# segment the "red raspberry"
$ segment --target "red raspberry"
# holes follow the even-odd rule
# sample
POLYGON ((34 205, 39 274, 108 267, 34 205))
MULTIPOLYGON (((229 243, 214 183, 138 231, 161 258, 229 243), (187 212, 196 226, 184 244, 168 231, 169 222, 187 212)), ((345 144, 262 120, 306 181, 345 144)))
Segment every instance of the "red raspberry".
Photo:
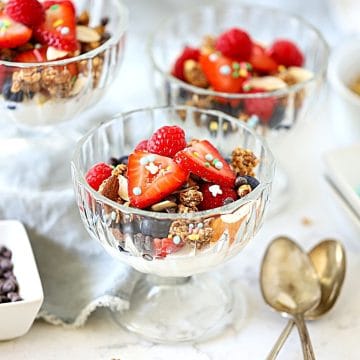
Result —
POLYGON ((301 67, 304 62, 304 57, 302 53, 298 47, 292 42, 288 40, 276 40, 272 45, 268 51, 268 54, 279 64, 283 65, 287 67, 292 66, 296 66, 301 67))
MULTIPOLYGON (((275 97, 270 97, 258 98, 254 98, 244 99, 244 110, 249 116, 253 115, 257 115, 261 121, 266 123, 271 117, 273 115, 277 101, 275 97)), ((251 93, 255 93, 266 92, 261 89, 253 89, 248 92, 251 93)))
POLYGON ((172 75, 181 80, 185 81, 184 72, 184 64, 186 60, 193 60, 198 61, 200 56, 200 52, 198 49, 187 46, 186 46, 181 54, 177 59, 175 63, 172 71, 172 75))
POLYGON ((88 183, 91 187, 97 191, 104 180, 105 180, 111 176, 112 171, 112 167, 105 163, 98 163, 91 167, 86 174, 85 178, 88 183))
POLYGON ((180 127, 176 126, 163 126, 153 133, 148 142, 147 150, 152 153, 172 158, 176 153, 182 150, 186 147, 185 133, 180 127))
POLYGON ((148 144, 148 140, 141 140, 143 141, 139 142, 135 148, 135 151, 147 151, 148 144))
POLYGON ((216 45, 216 50, 220 51, 223 55, 239 61, 247 61, 250 57, 252 50, 252 42, 250 36, 244 31, 237 28, 233 28, 223 33, 217 38, 216 45))
POLYGON ((10 0, 5 8, 5 13, 9 16, 14 20, 27 26, 32 27, 40 25, 45 19, 45 12, 43 6, 39 1, 35 0, 10 0))
POLYGON ((225 205, 230 202, 237 200, 238 198, 236 191, 232 188, 219 185, 212 183, 205 183, 201 185, 200 190, 203 195, 203 199, 199 206, 199 210, 206 210, 216 208, 225 205))

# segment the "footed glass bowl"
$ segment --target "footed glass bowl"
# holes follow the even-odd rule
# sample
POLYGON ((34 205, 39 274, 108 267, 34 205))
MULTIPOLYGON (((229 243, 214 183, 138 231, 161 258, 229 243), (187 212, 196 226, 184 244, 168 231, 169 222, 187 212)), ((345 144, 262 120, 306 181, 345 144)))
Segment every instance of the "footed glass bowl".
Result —
POLYGON ((186 341, 201 337, 216 326, 220 325, 233 306, 231 290, 225 280, 212 276, 192 276, 210 270, 237 255, 254 236, 261 226, 269 199, 274 169, 274 158, 263 140, 251 129, 227 115, 217 111, 201 110, 189 107, 176 107, 143 109, 119 115, 115 118, 100 125, 83 138, 78 145, 72 163, 72 173, 78 207, 85 226, 92 238, 100 242, 110 254, 148 276, 139 281, 132 295, 130 309, 125 313, 118 314, 117 319, 125 327, 155 341, 186 341), (181 126, 190 137, 210 140, 226 158, 236 146, 240 146, 252 150, 261 162, 256 169, 256 176, 260 183, 253 191, 243 198, 217 209, 185 214, 152 212, 121 205, 108 199, 92 189, 85 180, 86 171, 96 163, 129 154, 141 140, 148 138, 158 128, 166 124, 181 126), (169 234, 180 236, 184 241, 182 248, 165 255, 157 251, 157 242, 169 238, 169 234), (226 121, 230 124, 231 130, 224 132, 221 125, 217 131, 209 131, 208 122, 214 120, 221 124, 226 121), (190 237, 191 233, 206 234, 206 242, 201 242, 195 237, 190 237))
MULTIPOLYGON (((182 104, 207 109, 217 109, 246 122, 260 134, 266 137, 277 160, 281 160, 282 150, 278 145, 280 139, 310 112, 319 98, 320 89, 326 75, 328 59, 328 46, 319 31, 306 21, 299 17, 280 10, 257 5, 246 5, 233 2, 222 2, 218 4, 199 6, 175 15, 160 25, 150 38, 149 47, 149 56, 153 67, 154 83, 159 105, 167 105, 182 104), (217 36, 234 26, 246 30, 253 40, 260 44, 270 44, 276 39, 285 38, 294 41, 304 54, 305 62, 303 67, 311 73, 296 73, 297 83, 280 89, 259 93, 224 93, 193 86, 171 75, 172 67, 186 45, 199 48, 205 35, 217 36)), ((287 202, 289 193, 287 175, 277 166, 273 192, 278 202, 271 205, 271 212, 276 213, 287 202)), ((209 125, 215 128, 219 125, 214 121, 209 125)), ((223 122, 225 132, 228 124, 223 122)))
POLYGON ((128 25, 128 11, 119 0, 73 0, 79 16, 84 10, 88 12, 90 21, 89 26, 97 27, 105 18, 107 22, 106 30, 110 37, 98 47, 78 56, 62 60, 38 63, 23 63, 0 60, 1 78, 2 84, 0 88, 0 113, 3 117, 12 119, 23 128, 46 127, 52 126, 58 123, 71 120, 77 115, 95 104, 101 99, 112 82, 119 70, 124 50, 125 33, 128 25))

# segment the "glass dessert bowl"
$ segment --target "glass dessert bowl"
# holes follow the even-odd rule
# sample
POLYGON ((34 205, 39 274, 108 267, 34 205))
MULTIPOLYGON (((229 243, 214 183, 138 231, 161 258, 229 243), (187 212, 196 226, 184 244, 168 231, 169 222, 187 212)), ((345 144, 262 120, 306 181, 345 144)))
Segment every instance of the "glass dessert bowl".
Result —
MULTIPOLYGON (((0 49, 1 90, 0 99, 0 114, 13 120, 19 125, 26 128, 53 126, 58 123, 71 120, 77 115, 95 104, 101 99, 119 70, 124 50, 125 32, 128 25, 128 11, 118 0, 103 1, 73 0, 65 3, 55 3, 46 9, 45 22, 47 26, 52 20, 53 32, 57 31, 67 37, 73 30, 76 34, 77 48, 66 51, 49 45, 36 27, 26 29, 33 34, 27 42, 11 49, 5 48, 0 49), (75 7, 75 14, 70 15, 65 6, 75 7), (69 23, 74 24, 74 29, 65 25, 69 23), (51 14, 52 8, 56 14, 51 14)), ((21 26, 10 18, 5 18, 12 28, 21 26)), ((48 2, 43 2, 45 8, 48 2)))
MULTIPOLYGON (((149 45, 149 55, 154 71, 154 82, 159 105, 182 104, 207 109, 217 109, 247 123, 260 134, 266 137, 277 158, 281 159, 281 148, 277 149, 282 137, 309 113, 317 99, 326 73, 328 57, 328 46, 319 31, 303 19, 280 10, 259 6, 226 3, 199 7, 176 15, 165 22, 152 34, 149 45), (289 53, 289 47, 276 52, 275 44, 283 40, 289 41, 300 59, 282 58, 281 53, 289 53), (248 54, 241 54, 239 48, 243 49, 249 47, 248 54), (241 30, 242 34, 234 34, 234 29, 241 30), (241 42, 237 49, 234 45, 237 41, 241 42), (248 43, 243 42, 246 36, 248 43)), ((277 167, 273 192, 277 200, 275 207, 280 208, 286 201, 288 190, 287 176, 277 167)), ((219 125, 213 120, 208 126, 216 129, 219 125)), ((224 123, 224 132, 229 124, 224 123)))
POLYGON ((262 139, 244 124, 220 112, 180 106, 176 107, 142 109, 120 115, 94 129, 79 142, 72 163, 72 173, 77 202, 83 222, 92 238, 100 242, 108 253, 147 275, 138 282, 132 295, 130 308, 127 312, 114 315, 124 327, 150 339, 161 342, 187 341, 204 336, 210 330, 224 321, 224 317, 232 310, 233 302, 231 290, 223 279, 202 274, 234 257, 259 230, 269 198, 274 168, 274 161, 271 153, 262 139), (177 213, 144 210, 116 202, 90 187, 86 180, 87 172, 93 165, 111 158, 129 155, 141 140, 149 138, 153 131, 163 125, 179 125, 191 138, 208 139, 225 158, 238 146, 252 150, 259 160, 255 175, 259 183, 252 191, 242 198, 221 207, 204 211, 177 213), (232 125, 232 131, 225 133, 220 126, 216 132, 210 132, 207 124, 210 119, 216 119, 221 125, 225 120, 232 125))

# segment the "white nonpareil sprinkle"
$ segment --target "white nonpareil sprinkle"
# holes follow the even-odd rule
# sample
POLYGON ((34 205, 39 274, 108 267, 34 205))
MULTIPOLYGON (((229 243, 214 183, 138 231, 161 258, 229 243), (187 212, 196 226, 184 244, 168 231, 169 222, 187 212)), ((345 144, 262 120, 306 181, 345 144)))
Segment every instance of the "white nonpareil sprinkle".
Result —
POLYGON ((231 69, 230 66, 226 65, 222 65, 219 69, 219 72, 224 75, 229 75, 231 73, 231 69))
POLYGON ((67 27, 62 27, 60 31, 62 35, 68 35, 70 33, 70 29, 67 27))
POLYGON ((137 196, 141 195, 142 191, 140 187, 137 187, 133 188, 133 193, 136 197, 137 196))
POLYGON ((217 61, 219 57, 218 54, 214 53, 213 53, 209 56, 209 60, 212 62, 213 62, 217 61))
POLYGON ((215 164, 215 168, 219 170, 221 170, 223 167, 223 163, 221 161, 217 161, 215 164))
POLYGON ((213 185, 209 187, 209 190, 214 198, 215 197, 218 195, 224 194, 223 193, 219 185, 213 185))
POLYGON ((213 160, 213 156, 210 154, 206 154, 205 159, 208 161, 212 161, 213 160))
POLYGON ((152 162, 150 162, 149 165, 145 166, 146 169, 153 175, 157 174, 159 170, 158 166, 157 166, 152 162))

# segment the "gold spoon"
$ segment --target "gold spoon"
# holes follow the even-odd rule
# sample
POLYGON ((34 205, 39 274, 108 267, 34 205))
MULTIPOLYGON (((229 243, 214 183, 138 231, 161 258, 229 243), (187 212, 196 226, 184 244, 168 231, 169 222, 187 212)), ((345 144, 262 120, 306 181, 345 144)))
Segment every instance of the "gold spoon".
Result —
MULTIPOLYGON (((310 258, 319 278, 321 290, 321 299, 317 307, 305 313, 305 320, 315 320, 328 312, 334 305, 340 293, 345 276, 346 270, 346 261, 345 250, 340 242, 333 240, 324 240, 315 246, 309 253, 310 258)), ((267 360, 272 360, 276 358, 278 354, 292 330, 294 325, 294 321, 290 320, 277 341, 267 358, 267 360)))
POLYGON ((288 238, 284 237, 279 237, 272 241, 267 249, 262 262, 260 278, 261 288, 262 294, 267 304, 274 308, 278 312, 292 316, 294 322, 298 329, 302 345, 304 360, 314 360, 315 358, 310 339, 304 319, 304 314, 311 309, 318 305, 321 298, 321 289, 317 274, 307 254, 294 242, 288 238))

